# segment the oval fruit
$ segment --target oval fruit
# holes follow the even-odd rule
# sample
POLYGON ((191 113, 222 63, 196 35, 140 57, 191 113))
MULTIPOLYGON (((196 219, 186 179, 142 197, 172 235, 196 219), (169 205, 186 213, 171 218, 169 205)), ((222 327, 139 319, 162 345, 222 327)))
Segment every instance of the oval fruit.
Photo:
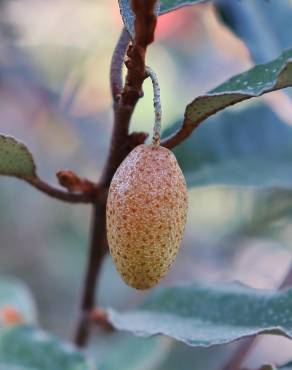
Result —
POLYGON ((176 257, 185 227, 188 205, 186 184, 184 177, 175 157, 171 151, 160 146, 142 144, 136 147, 125 159, 117 170, 112 180, 109 191, 107 203, 107 234, 110 251, 117 270, 127 284, 137 289, 147 289, 156 285, 161 278, 165 276, 176 257))

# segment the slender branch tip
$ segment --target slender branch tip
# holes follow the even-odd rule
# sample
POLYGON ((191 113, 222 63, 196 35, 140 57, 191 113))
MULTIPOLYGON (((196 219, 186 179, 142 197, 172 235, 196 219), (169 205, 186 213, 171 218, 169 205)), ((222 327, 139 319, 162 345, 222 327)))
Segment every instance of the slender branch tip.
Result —
POLYGON ((40 179, 39 177, 35 177, 35 178, 25 180, 28 182, 28 183, 40 191, 53 198, 64 201, 70 203, 93 203, 95 194, 87 193, 72 193, 65 191, 64 191, 53 186, 40 179))

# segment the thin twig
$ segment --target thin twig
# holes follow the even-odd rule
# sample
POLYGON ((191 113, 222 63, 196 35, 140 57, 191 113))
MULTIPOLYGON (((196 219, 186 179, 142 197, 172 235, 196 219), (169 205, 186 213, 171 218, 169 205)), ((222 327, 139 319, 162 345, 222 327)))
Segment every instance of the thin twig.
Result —
POLYGON ((130 40, 130 36, 128 32, 124 26, 112 56, 110 70, 110 81, 112 97, 115 104, 120 98, 123 86, 122 71, 124 63, 124 60, 126 53, 130 40))
POLYGON ((153 134, 152 144, 159 146, 160 144, 161 123, 162 115, 161 103, 160 94, 160 88, 158 79, 156 74, 153 69, 149 66, 146 66, 146 70, 145 68, 146 73, 151 79, 153 87, 154 98, 153 98, 155 114, 155 121, 154 125, 153 134))
POLYGON ((93 203, 97 190, 93 193, 72 193, 63 191, 50 185, 39 178, 35 177, 36 178, 26 180, 27 182, 36 188, 40 191, 46 194, 51 197, 67 202, 74 203, 93 203))
MULTIPOLYGON (((90 330, 90 314, 95 305, 95 295, 98 275, 101 269, 103 258, 106 252, 106 227, 105 223, 106 203, 106 194, 113 176, 117 168, 132 148, 134 140, 138 146, 138 136, 141 140, 145 140, 145 134, 137 136, 129 135, 129 126, 131 117, 137 102, 141 95, 143 81, 146 77, 145 72, 145 57, 147 46, 154 40, 154 32, 156 24, 156 17, 154 13, 155 0, 132 0, 132 8, 136 16, 135 23, 135 38, 132 44, 128 49, 127 54, 128 59, 126 65, 128 69, 126 77, 125 85, 121 93, 121 97, 114 105, 114 123, 109 153, 100 182, 100 191, 98 196, 95 201, 91 234, 90 250, 82 295, 81 314, 75 335, 75 343, 79 346, 84 346, 89 338, 90 330)), ((115 76, 115 81, 122 81, 119 77, 115 76)), ((121 73, 121 69, 117 68, 118 73, 121 73)), ((114 87, 119 86, 119 82, 114 87)))
MULTIPOLYGON (((224 370, 240 370, 241 368, 242 363, 256 343, 257 341, 257 337, 248 337, 250 338, 243 339, 233 354, 227 365, 226 365, 221 369, 224 370)), ((291 264, 287 273, 280 285, 278 289, 280 290, 285 289, 292 286, 292 264, 291 264)))
POLYGON ((105 228, 105 209, 106 195, 104 194, 97 198, 95 206, 93 210, 91 230, 91 243, 89 251, 88 264, 85 277, 83 295, 82 293, 81 310, 81 316, 77 328, 74 341, 76 345, 81 346, 85 345, 89 336, 90 324, 91 322, 90 317, 90 313, 95 305, 95 294, 97 287, 97 277, 101 270, 103 259, 106 253, 105 228))

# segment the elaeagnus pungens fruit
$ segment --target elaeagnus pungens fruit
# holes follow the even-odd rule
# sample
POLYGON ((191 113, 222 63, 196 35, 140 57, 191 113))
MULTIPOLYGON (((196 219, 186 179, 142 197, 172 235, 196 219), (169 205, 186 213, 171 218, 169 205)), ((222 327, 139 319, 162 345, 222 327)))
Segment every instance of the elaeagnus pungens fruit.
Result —
POLYGON ((153 144, 148 145, 143 144, 138 146, 126 157, 117 170, 112 180, 109 190, 106 213, 107 235, 110 252, 117 270, 127 284, 136 289, 149 289, 158 283, 160 279, 166 275, 176 257, 183 234, 186 222, 188 203, 185 179, 174 155, 169 149, 153 144))

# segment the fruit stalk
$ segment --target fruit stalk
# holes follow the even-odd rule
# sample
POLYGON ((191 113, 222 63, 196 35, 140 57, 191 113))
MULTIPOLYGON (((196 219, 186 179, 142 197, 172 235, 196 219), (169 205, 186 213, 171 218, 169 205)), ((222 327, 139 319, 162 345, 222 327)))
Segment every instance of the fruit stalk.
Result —
POLYGON ((154 125, 153 134, 152 144, 156 146, 160 146, 161 121, 162 117, 162 112, 160 94, 160 88, 158 79, 156 74, 153 69, 149 66, 146 66, 145 71, 146 73, 151 79, 153 87, 153 98, 155 114, 155 121, 154 125))

